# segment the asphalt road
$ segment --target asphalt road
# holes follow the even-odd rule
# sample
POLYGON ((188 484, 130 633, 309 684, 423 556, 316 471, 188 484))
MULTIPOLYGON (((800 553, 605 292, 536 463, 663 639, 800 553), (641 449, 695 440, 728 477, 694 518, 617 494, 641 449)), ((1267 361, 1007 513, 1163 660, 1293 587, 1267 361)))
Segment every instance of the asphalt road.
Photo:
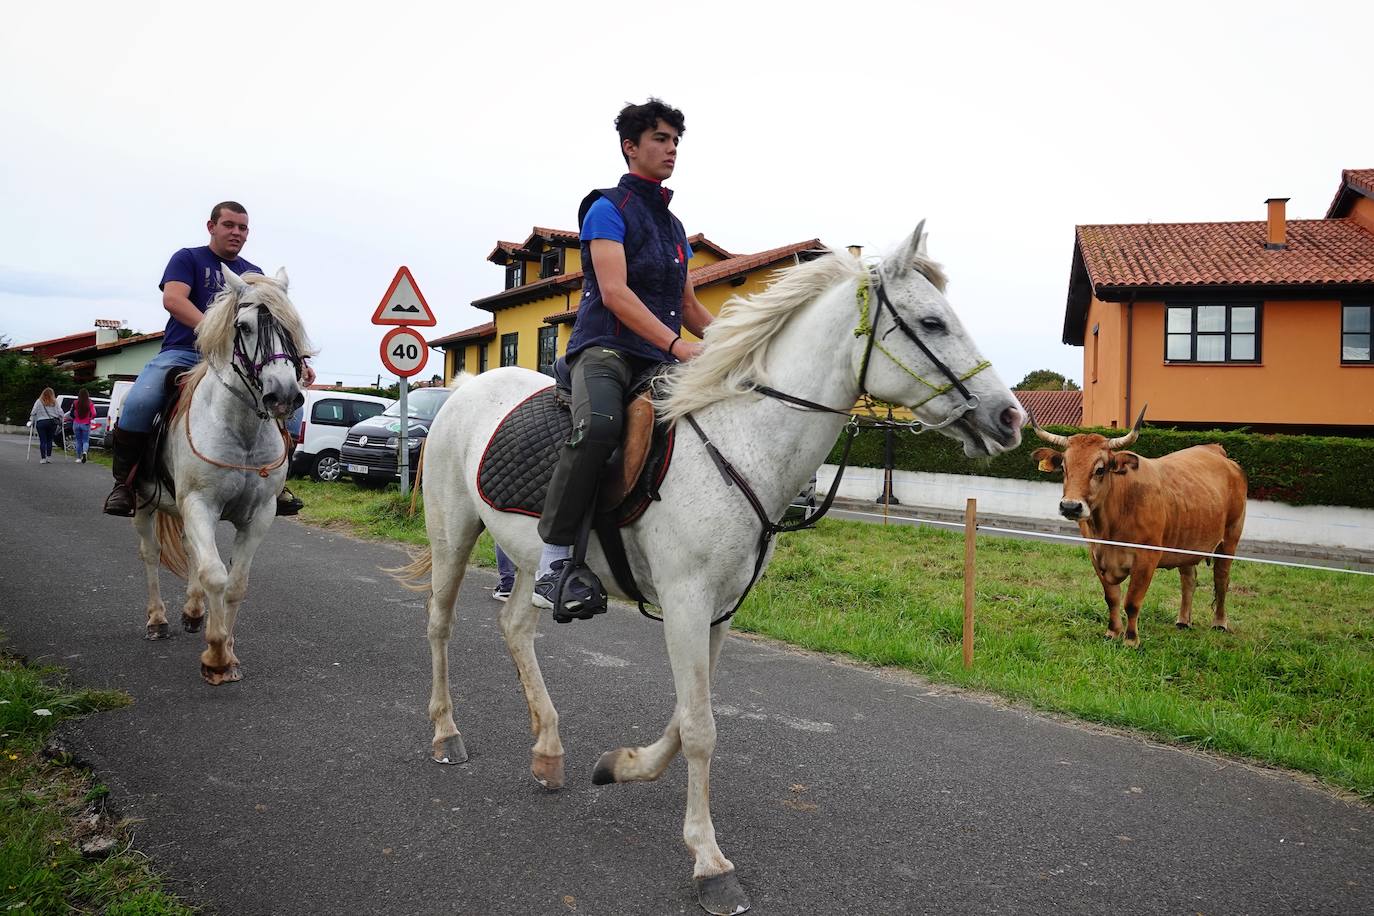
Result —
MULTIPOLYGON (((199 635, 143 641, 144 578, 129 523, 97 514, 108 472, 98 465, 25 463, 23 437, 0 436, 0 626, 14 651, 69 667, 79 683, 125 689, 135 704, 79 723, 68 735, 110 788, 121 814, 139 818, 135 842, 189 899, 225 914, 652 914, 697 912, 681 830, 687 766, 679 758, 657 783, 595 787, 589 773, 601 750, 655 738, 672 709, 671 683, 658 627, 623 607, 596 621, 546 627, 538 643, 547 680, 561 712, 569 781, 562 792, 547 793, 528 776, 528 715, 486 591, 494 576, 474 570, 462 592, 452 656, 459 724, 473 758, 461 768, 428 763, 428 656, 421 601, 377 572, 403 558, 399 550, 284 521, 274 526, 258 555, 237 634, 245 681, 211 689, 198 676, 199 635)), ((1100 731, 738 637, 726 649, 715 690, 719 738, 711 792, 716 828, 758 913, 1341 913, 1374 913, 1374 811, 1282 775, 1100 731)), ((181 587, 163 573, 164 592, 175 616, 181 587)))

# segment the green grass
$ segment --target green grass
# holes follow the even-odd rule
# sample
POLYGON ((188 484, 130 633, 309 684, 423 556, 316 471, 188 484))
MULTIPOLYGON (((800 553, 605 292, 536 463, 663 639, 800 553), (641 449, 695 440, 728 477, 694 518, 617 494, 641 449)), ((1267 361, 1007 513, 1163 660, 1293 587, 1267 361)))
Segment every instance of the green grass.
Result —
POLYGON ((1371 799, 1374 790, 1374 578, 1236 562, 1227 607, 1233 633, 1210 631, 1210 569, 1200 572, 1191 631, 1174 628, 1180 592, 1177 572, 1160 572, 1153 583, 1138 622, 1143 645, 1135 650, 1105 639, 1106 609, 1085 549, 980 536, 977 550, 975 663, 968 671, 962 665, 963 534, 908 526, 883 527, 837 521, 782 539, 768 572, 735 618, 736 628, 877 665, 896 666, 942 682, 982 690, 1045 709, 1306 772, 1371 799))
POLYGON ((75 689, 63 684, 58 669, 32 667, 13 657, 0 656, 0 805, 0 912, 47 913, 101 913, 113 916, 158 916, 195 912, 167 893, 145 859, 128 849, 127 824, 114 824, 114 836, 120 843, 114 854, 97 860, 81 854, 82 819, 102 807, 108 789, 94 782, 89 773, 57 755, 44 755, 42 747, 60 720, 128 705, 128 696, 118 692, 75 689))

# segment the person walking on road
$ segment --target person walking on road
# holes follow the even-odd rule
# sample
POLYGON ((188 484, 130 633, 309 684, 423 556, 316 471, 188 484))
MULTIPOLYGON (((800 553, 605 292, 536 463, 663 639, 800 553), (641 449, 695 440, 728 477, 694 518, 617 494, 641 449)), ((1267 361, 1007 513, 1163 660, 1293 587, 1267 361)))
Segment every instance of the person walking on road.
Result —
POLYGON ((75 442, 75 460, 81 463, 85 463, 87 458, 91 428, 96 415, 95 407, 91 400, 87 389, 83 387, 79 391, 78 396, 69 413, 72 420, 72 429, 75 442))
MULTIPOLYGON (((132 485, 133 473, 140 459, 155 417, 165 404, 168 377, 189 370, 201 360, 196 347, 195 329, 223 284, 222 265, 237 273, 263 273, 259 267, 240 256, 249 232, 247 209, 236 201, 224 201, 213 206, 206 228, 211 238, 206 246, 179 249, 170 259, 160 283, 163 306, 169 314, 161 351, 144 366, 126 397, 116 428, 112 431, 114 487, 104 502, 105 514, 132 518, 136 508, 136 498, 132 485)), ((277 515, 295 515, 303 505, 285 487, 277 500, 277 515)), ((303 386, 312 384, 316 375, 312 368, 302 362, 303 386)))
POLYGON ((513 589, 516 570, 514 563, 498 544, 495 544, 495 550, 499 579, 497 586, 493 587, 492 596, 495 600, 504 602, 508 600, 513 589))
POLYGON ((60 428, 63 415, 57 403, 54 390, 49 386, 43 390, 31 409, 30 421, 38 436, 40 447, 40 463, 46 464, 50 463, 53 441, 60 428))

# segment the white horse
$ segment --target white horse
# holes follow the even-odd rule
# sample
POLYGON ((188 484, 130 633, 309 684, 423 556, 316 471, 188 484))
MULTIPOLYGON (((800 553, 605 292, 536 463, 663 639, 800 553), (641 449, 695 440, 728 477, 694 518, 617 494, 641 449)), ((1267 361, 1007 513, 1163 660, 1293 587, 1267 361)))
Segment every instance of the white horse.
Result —
MULTIPOLYGON (((680 422, 670 469, 660 488, 661 498, 622 532, 634 576, 643 594, 660 608, 678 701, 660 739, 644 747, 625 747, 602 754, 592 777, 597 784, 657 779, 680 749, 689 763, 683 837, 692 854, 699 904, 710 913, 742 913, 750 905, 717 841, 709 809, 709 771, 717 734, 711 699, 712 674, 729 628, 726 616, 750 587, 761 548, 762 523, 737 484, 728 486, 702 439, 708 438, 751 488, 768 520, 776 522, 832 448, 861 392, 913 408, 918 421, 961 441, 968 456, 993 455, 1019 444, 1022 415, 1017 401, 980 355, 943 296, 944 275, 927 257, 920 225, 895 256, 871 267, 845 252, 833 252, 779 272, 769 289, 751 298, 733 298, 706 332, 704 353, 671 374, 656 403, 663 422, 695 417, 702 435, 680 422), (758 385, 791 396, 791 402, 759 393, 758 385)), ((442 763, 466 761, 448 684, 448 648, 455 601, 473 546, 485 526, 520 569, 499 621, 527 699, 534 737, 531 772, 548 789, 564 784, 564 754, 557 717, 533 649, 540 615, 530 602, 541 546, 534 518, 495 511, 476 493, 477 469, 485 447, 505 414, 550 380, 532 371, 506 367, 470 379, 445 403, 429 434, 422 480, 430 550, 393 575, 416 590, 432 589, 427 630, 432 653, 432 757, 442 763)), ((620 593, 596 540, 586 560, 610 590, 620 593)))
POLYGON ((162 457, 174 491, 140 473, 139 506, 134 518, 148 583, 147 639, 166 638, 169 629, 158 581, 158 562, 188 581, 182 621, 186 632, 198 631, 204 621, 207 646, 201 656, 201 676, 213 686, 242 678, 234 648, 234 624, 245 593, 253 556, 275 518, 275 501, 287 475, 287 439, 281 423, 305 401, 299 380, 300 359, 311 352, 299 317, 287 296, 287 278, 283 268, 272 278, 250 273, 240 277, 223 266, 225 285, 195 330, 203 361, 184 376, 180 400, 167 422, 162 457), (215 522, 229 520, 237 530, 229 568, 221 561, 215 541, 215 522))

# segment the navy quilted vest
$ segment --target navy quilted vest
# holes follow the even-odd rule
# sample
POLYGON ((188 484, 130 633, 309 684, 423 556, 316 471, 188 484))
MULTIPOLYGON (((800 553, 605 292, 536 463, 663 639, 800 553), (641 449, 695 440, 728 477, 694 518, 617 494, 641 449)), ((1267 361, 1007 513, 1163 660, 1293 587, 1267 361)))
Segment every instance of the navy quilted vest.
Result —
MULTIPOLYGON (((675 334, 680 333, 682 323, 681 304, 688 270, 687 257, 688 244, 683 226, 667 207, 673 193, 655 182, 626 173, 615 188, 593 190, 579 206, 579 230, 589 208, 600 197, 607 197, 620 211, 626 226, 625 250, 628 286, 651 312, 675 334)), ((569 359, 590 346, 604 346, 656 362, 670 361, 670 355, 623 327, 614 314, 604 306, 591 259, 590 243, 584 240, 581 245, 584 288, 566 354, 569 359)))

